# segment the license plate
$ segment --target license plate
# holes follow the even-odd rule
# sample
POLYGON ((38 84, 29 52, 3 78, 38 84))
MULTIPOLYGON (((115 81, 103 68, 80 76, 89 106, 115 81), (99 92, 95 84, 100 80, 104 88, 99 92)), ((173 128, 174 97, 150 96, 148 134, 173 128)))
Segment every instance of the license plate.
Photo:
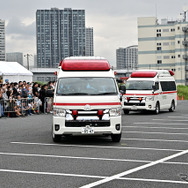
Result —
POLYGON ((137 108, 134 104, 132 107, 133 110, 137 110, 137 108))
POLYGON ((94 130, 90 127, 86 127, 82 128, 82 129, 81 133, 84 134, 94 134, 94 130))

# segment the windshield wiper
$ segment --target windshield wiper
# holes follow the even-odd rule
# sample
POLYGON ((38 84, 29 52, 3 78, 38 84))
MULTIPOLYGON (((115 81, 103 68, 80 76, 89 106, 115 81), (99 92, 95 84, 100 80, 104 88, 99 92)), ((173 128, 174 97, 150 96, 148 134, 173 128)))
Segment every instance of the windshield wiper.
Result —
POLYGON ((80 92, 76 93, 69 93, 66 95, 88 95, 88 93, 83 93, 80 92))
POLYGON ((114 92, 106 92, 97 94, 98 95, 108 95, 117 94, 114 92))

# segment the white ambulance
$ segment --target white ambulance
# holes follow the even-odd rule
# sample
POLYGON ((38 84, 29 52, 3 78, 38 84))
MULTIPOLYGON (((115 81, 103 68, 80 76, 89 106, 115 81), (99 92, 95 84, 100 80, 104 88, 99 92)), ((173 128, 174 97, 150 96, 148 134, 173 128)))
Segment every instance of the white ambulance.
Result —
POLYGON ((106 135, 111 137, 113 142, 119 142, 121 138, 122 127, 121 116, 121 104, 119 92, 117 84, 115 78, 114 71, 110 69, 110 65, 106 59, 99 57, 70 57, 64 59, 58 72, 57 79, 57 83, 54 96, 53 109, 54 112, 53 116, 52 135, 54 142, 59 142, 62 136, 79 135, 106 135))
POLYGON ((165 70, 139 70, 132 73, 126 84, 126 90, 123 99, 123 108, 124 114, 128 114, 130 112, 128 111, 143 110, 148 110, 153 111, 157 114, 161 111, 159 110, 167 109, 172 112, 173 110, 174 112, 176 105, 177 107, 177 92, 175 80, 173 76, 175 74, 171 71, 165 70))

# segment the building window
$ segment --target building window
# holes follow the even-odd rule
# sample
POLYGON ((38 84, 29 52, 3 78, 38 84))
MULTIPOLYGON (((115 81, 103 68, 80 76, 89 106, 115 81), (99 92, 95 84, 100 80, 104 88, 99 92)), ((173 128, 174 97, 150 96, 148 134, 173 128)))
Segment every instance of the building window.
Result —
POLYGON ((163 32, 169 32, 169 29, 163 29, 163 32))
POLYGON ((180 41, 178 41, 178 44, 180 44, 180 41))
POLYGON ((162 58, 162 56, 157 56, 157 60, 161 60, 162 58))
POLYGON ((180 30, 180 27, 176 28, 179 30, 180 30))
POLYGON ((157 51, 161 50, 161 47, 157 47, 157 51))
POLYGON ((163 59, 169 59, 171 57, 167 56, 164 56, 163 59))
POLYGON ((172 59, 175 59, 175 56, 171 56, 172 59))
POLYGON ((182 55, 178 54, 178 58, 182 57, 180 56, 182 55))
POLYGON ((157 37, 161 37, 161 33, 157 33, 156 37, 157 35, 157 37))
POLYGON ((157 46, 161 46, 161 43, 157 43, 157 46))
POLYGON ((161 29, 158 29, 155 31, 160 32, 161 32, 161 29))
POLYGON ((175 42, 171 42, 171 45, 174 46, 175 44, 175 42))
POLYGON ((164 42, 163 45, 165 46, 169 46, 169 42, 164 42))
POLYGON ((162 60, 157 60, 157 64, 162 64, 162 60))
POLYGON ((175 31, 174 27, 172 30, 171 28, 171 32, 174 32, 175 31))

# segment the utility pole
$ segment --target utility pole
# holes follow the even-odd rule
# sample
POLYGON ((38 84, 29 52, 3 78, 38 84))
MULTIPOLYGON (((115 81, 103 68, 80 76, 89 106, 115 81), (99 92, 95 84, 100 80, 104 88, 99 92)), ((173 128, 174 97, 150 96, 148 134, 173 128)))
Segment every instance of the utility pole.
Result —
POLYGON ((33 55, 31 54, 27 54, 23 56, 26 57, 27 57, 27 68, 29 71, 29 57, 33 55))

